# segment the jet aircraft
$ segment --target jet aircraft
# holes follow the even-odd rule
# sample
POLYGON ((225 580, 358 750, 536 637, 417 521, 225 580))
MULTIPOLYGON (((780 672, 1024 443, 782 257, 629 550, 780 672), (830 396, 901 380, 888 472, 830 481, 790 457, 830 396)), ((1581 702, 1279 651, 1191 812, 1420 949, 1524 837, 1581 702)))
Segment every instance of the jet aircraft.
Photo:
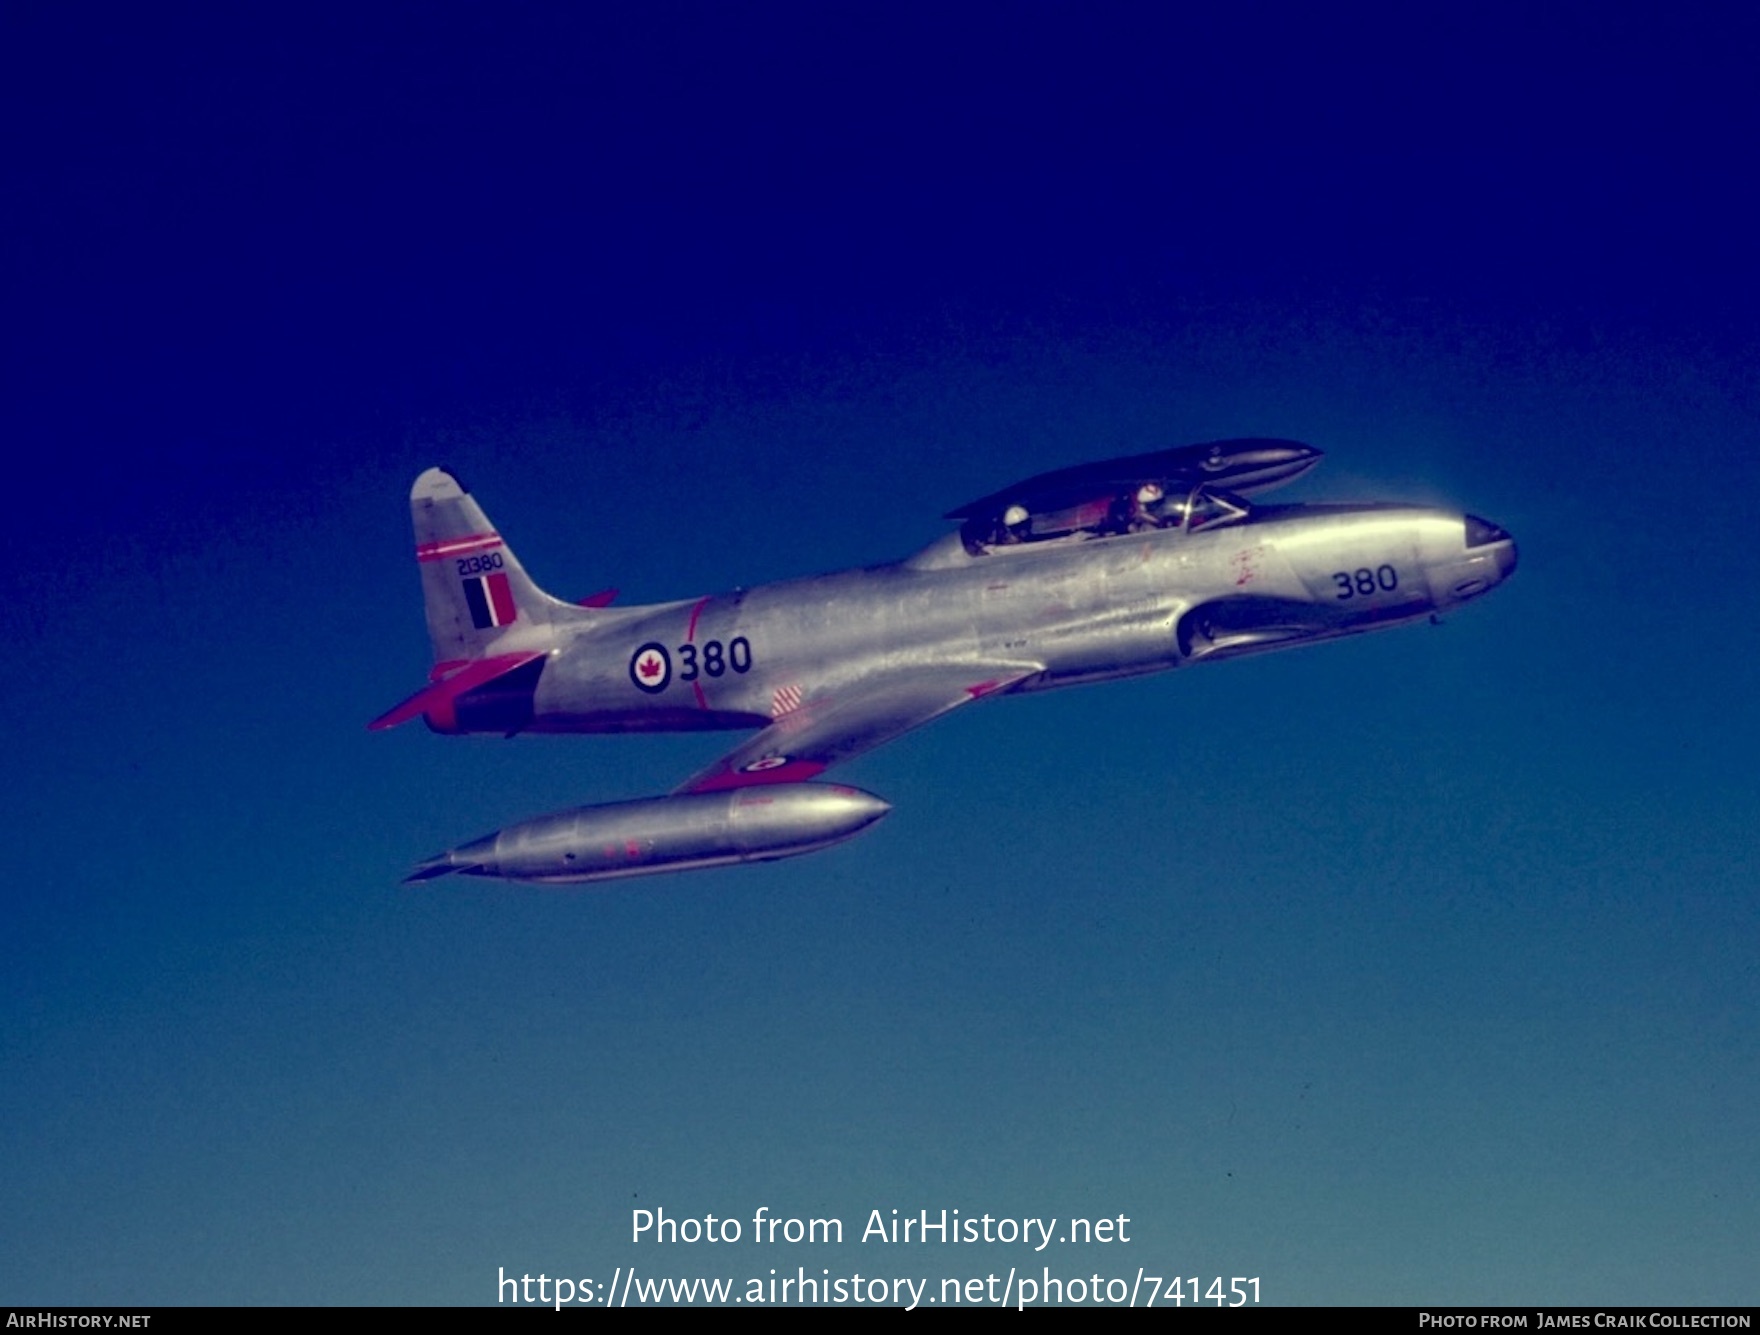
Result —
POLYGON ((584 882, 794 856, 847 839, 891 810, 878 796, 816 778, 830 768, 958 708, 991 697, 1144 674, 1429 619, 1482 595, 1510 576, 1518 558, 1511 534, 1480 517, 1433 508, 1384 504, 1261 505, 1247 499, 1312 469, 1322 452, 1292 440, 1242 439, 1164 450, 1041 474, 948 513, 961 527, 898 563, 647 606, 613 607, 614 590, 570 604, 540 591, 457 478, 437 467, 420 474, 410 492, 416 548, 435 663, 428 685, 368 725, 378 730, 421 716, 436 733, 751 731, 751 736, 664 796, 570 809, 514 825, 421 862, 410 882, 455 872, 546 883, 584 882))

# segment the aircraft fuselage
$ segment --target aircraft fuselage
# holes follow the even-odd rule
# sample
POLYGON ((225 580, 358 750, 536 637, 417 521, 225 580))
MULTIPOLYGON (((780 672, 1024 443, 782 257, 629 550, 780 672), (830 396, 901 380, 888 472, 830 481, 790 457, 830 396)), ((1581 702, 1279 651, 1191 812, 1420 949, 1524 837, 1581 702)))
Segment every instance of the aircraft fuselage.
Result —
POLYGON ((1492 588, 1514 568, 1514 544, 1506 536, 1468 548, 1465 516, 1423 507, 1285 506, 1207 531, 1166 530, 996 549, 971 557, 952 534, 906 561, 648 607, 604 611, 597 625, 530 630, 546 661, 530 686, 479 701, 461 698, 457 731, 619 732, 754 728, 771 723, 810 682, 823 694, 867 678, 877 667, 916 663, 1018 664, 1031 671, 1010 689, 1029 690, 1157 672, 1208 658, 1290 646, 1409 622, 1451 609, 1492 588))

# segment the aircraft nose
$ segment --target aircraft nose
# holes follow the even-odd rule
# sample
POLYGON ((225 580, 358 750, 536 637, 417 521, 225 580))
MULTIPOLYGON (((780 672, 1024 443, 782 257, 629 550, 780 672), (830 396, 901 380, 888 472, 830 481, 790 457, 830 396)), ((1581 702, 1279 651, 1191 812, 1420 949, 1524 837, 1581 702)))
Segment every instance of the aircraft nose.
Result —
POLYGON ((1511 534, 1500 526, 1474 515, 1465 515, 1464 519, 1465 531, 1465 546, 1470 551, 1489 546, 1494 548, 1493 555, 1497 566, 1499 579, 1507 578, 1516 568, 1518 557, 1516 544, 1511 534))
POLYGON ((1507 578, 1516 568, 1518 561, 1518 552, 1517 545, 1513 539, 1508 539, 1497 551, 1497 559, 1500 578, 1507 578))
POLYGON ((1505 529, 1482 518, 1470 514, 1464 516, 1465 530, 1465 543, 1468 548, 1474 548, 1502 541, 1511 541, 1511 536, 1505 529))

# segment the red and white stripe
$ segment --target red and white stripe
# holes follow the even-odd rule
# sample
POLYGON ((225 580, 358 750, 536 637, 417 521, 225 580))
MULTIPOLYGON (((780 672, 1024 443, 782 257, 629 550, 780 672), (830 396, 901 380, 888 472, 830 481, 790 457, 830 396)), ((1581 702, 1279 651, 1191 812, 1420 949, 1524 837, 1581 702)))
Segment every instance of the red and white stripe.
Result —
POLYGON ((502 547, 502 540, 496 532, 489 532, 417 544, 416 555, 419 562, 471 555, 502 547))
POLYGON ((796 683, 776 689, 772 694, 770 714, 773 719, 780 718, 800 708, 803 698, 802 688, 796 683))

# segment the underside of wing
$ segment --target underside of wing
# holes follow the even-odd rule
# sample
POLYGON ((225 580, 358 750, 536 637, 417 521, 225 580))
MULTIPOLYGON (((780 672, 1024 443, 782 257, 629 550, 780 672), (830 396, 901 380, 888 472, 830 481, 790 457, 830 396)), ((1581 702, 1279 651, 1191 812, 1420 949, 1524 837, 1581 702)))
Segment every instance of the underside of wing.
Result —
POLYGON ((762 784, 790 783, 810 779, 831 766, 867 751, 974 700, 1008 690, 1040 670, 1039 665, 974 663, 899 670, 875 674, 837 689, 806 695, 795 708, 674 790, 678 794, 708 792, 762 784))

